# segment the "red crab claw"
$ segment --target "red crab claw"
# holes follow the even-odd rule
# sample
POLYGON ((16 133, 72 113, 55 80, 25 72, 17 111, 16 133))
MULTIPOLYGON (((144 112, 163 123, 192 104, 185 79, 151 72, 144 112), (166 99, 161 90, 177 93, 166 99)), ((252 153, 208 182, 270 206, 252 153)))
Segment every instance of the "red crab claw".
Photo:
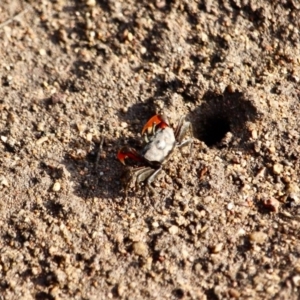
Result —
POLYGON ((148 131, 153 131, 153 127, 157 126, 162 129, 168 127, 168 122, 165 116, 159 115, 155 115, 151 118, 150 118, 143 128, 142 132, 142 136, 144 134, 146 130, 151 129, 148 131))
POLYGON ((125 160, 126 158, 130 158, 137 161, 142 161, 143 159, 143 157, 133 148, 126 146, 124 147, 122 147, 118 152, 117 157, 120 161, 122 163, 125 165, 125 160))

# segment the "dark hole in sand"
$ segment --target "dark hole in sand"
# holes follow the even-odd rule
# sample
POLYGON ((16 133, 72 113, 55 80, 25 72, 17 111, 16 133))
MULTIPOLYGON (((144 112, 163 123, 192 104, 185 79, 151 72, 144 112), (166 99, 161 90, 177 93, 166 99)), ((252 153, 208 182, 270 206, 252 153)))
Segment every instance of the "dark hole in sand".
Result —
POLYGON ((207 123, 200 134, 199 139, 203 141, 206 145, 210 147, 216 145, 221 142, 221 140, 225 137, 226 133, 230 131, 230 122, 227 118, 221 117, 212 117, 207 119, 207 123))
POLYGON ((222 94, 218 94, 210 91, 203 96, 202 104, 193 111, 189 116, 193 126, 194 137, 202 141, 209 147, 224 147, 224 142, 227 138, 227 133, 232 133, 232 142, 236 145, 243 143, 248 139, 248 131, 246 128, 247 121, 255 121, 259 115, 256 108, 248 97, 243 92, 230 92, 226 91, 222 94))

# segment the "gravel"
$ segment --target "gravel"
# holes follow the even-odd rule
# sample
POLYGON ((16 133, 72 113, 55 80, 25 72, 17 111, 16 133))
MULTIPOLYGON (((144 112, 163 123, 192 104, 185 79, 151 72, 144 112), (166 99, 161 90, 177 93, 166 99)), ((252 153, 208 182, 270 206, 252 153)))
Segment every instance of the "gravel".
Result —
POLYGON ((0 204, 1 246, 0 265, 1 277, 0 292, 3 299, 299 299, 300 250, 299 235, 300 208, 299 87, 300 69, 299 4, 295 1, 134 1, 92 1, 2 0, 0 6, 0 63, 1 69, 0 98, 0 204), (156 113, 166 113, 173 129, 183 115, 192 123, 194 135, 192 148, 176 149, 152 184, 153 190, 131 183, 125 192, 126 168, 116 158, 117 151, 125 144, 140 150, 143 144, 141 131, 146 121, 156 113))

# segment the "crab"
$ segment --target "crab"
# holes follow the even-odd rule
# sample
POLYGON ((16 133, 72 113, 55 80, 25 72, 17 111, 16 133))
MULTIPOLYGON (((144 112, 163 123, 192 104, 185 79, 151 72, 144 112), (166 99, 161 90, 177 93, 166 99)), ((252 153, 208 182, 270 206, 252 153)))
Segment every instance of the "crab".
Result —
POLYGON ((163 115, 154 115, 145 125, 142 130, 142 136, 144 136, 145 144, 144 148, 139 152, 134 148, 127 146, 121 148, 118 152, 117 157, 122 164, 126 165, 125 160, 130 159, 140 164, 140 167, 131 168, 128 170, 124 179, 126 187, 126 194, 128 189, 128 188, 133 181, 137 189, 142 181, 152 190, 151 184, 157 175, 161 172, 163 165, 176 148, 180 148, 188 144, 192 145, 192 138, 193 132, 191 123, 185 120, 184 116, 180 118, 178 124, 174 130, 170 126, 167 118, 163 115), (190 138, 185 139, 185 138, 189 131, 191 135, 190 138))

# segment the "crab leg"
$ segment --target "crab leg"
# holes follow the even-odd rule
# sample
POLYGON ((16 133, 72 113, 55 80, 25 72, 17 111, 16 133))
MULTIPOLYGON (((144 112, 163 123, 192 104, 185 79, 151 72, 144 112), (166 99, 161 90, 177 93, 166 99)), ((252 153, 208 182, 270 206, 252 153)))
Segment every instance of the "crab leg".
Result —
POLYGON ((153 170, 155 171, 150 175, 146 181, 147 182, 147 186, 151 187, 150 186, 150 185, 154 180, 157 175, 161 172, 162 168, 160 166, 160 168, 156 170, 152 169, 153 170))
POLYGON ((162 169, 161 167, 157 169, 153 169, 149 167, 147 167, 146 170, 138 175, 136 181, 136 185, 137 189, 139 187, 139 183, 144 181, 146 182, 146 186, 153 192, 151 193, 155 193, 155 189, 151 186, 151 184, 159 173, 160 173, 162 169))
POLYGON ((151 186, 151 184, 154 180, 161 170, 161 166, 157 169, 155 169, 151 167, 139 167, 137 168, 128 170, 128 174, 131 179, 127 181, 125 187, 125 191, 126 197, 127 197, 129 186, 130 188, 131 183, 134 184, 136 189, 138 190, 139 188, 139 184, 142 182, 146 182, 146 186, 153 190, 151 186))
POLYGON ((183 143, 183 139, 187 132, 190 131, 193 136, 193 128, 191 122, 187 121, 186 122, 184 117, 181 117, 179 122, 176 128, 174 133, 179 145, 183 143))
POLYGON ((187 145, 190 145, 190 148, 189 153, 191 153, 192 149, 192 142, 193 142, 192 138, 189 138, 185 140, 183 140, 188 131, 190 131, 192 135, 193 133, 193 128, 191 122, 185 121, 185 116, 181 117, 179 122, 174 132, 177 142, 177 147, 179 148, 183 147, 187 145))

